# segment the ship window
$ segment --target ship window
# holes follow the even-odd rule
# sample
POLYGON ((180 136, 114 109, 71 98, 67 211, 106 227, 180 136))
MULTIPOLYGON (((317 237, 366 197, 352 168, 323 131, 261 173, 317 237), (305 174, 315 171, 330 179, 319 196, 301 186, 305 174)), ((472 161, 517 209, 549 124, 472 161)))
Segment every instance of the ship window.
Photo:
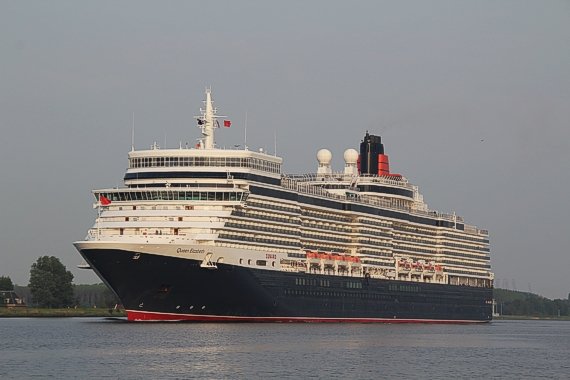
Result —
POLYGON ((256 265, 261 266, 266 266, 267 262, 264 260, 257 260, 256 263, 256 265))
POLYGON ((248 260, 248 265, 251 265, 251 259, 248 260))
POLYGON ((211 158, 210 159, 210 165, 213 166, 225 166, 225 159, 222 157, 213 157, 211 158))
POLYGON ((239 260, 239 264, 243 264, 243 260, 241 257, 239 260))

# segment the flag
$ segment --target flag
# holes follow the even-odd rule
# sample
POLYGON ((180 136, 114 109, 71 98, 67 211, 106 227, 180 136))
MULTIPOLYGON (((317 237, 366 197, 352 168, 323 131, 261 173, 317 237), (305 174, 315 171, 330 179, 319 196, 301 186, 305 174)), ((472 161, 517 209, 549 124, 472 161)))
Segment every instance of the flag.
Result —
POLYGON ((228 127, 228 129, 231 125, 231 121, 229 120, 224 120, 224 127, 228 127))
POLYGON ((111 204, 111 200, 106 197, 102 195, 100 195, 99 199, 100 203, 102 206, 106 206, 110 204, 111 204))

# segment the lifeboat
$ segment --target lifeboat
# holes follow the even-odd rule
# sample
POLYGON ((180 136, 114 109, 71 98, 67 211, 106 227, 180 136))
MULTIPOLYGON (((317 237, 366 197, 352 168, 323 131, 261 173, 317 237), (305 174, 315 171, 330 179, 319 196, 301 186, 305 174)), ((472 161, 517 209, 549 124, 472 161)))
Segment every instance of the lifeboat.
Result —
POLYGON ((310 251, 308 252, 307 253, 307 259, 314 260, 319 260, 319 253, 314 251, 310 251))
POLYGON ((411 269, 411 264, 409 262, 405 261, 404 261, 403 265, 401 265, 399 266, 399 270, 400 272, 404 272, 408 273, 411 269))
POLYGON ((348 259, 346 256, 342 255, 339 255, 335 256, 335 259, 339 268, 343 268, 345 271, 348 266, 348 259))
POLYGON ((418 262, 413 262, 411 266, 412 266, 412 274, 416 274, 417 275, 421 274, 423 270, 423 266, 422 264, 418 262))
POLYGON ((361 261, 359 257, 353 256, 348 256, 350 257, 346 257, 354 264, 352 265, 357 265, 361 264, 361 261))

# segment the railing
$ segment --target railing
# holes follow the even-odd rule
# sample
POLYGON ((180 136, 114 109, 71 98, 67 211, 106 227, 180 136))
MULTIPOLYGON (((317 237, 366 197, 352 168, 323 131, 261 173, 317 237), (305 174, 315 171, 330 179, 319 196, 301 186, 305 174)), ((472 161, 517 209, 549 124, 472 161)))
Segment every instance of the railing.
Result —
POLYGON ((332 193, 314 183, 307 183, 307 181, 311 181, 314 176, 308 174, 303 176, 287 176, 283 177, 281 182, 282 186, 288 189, 296 191, 300 193, 322 197, 339 201, 363 204, 398 211, 405 212, 414 215, 422 216, 444 220, 459 223, 463 223, 463 218, 456 215, 450 214, 439 213, 435 211, 430 211, 416 210, 409 207, 405 207, 397 205, 388 200, 368 197, 362 198, 332 193))
POLYGON ((411 184, 403 177, 397 180, 389 177, 366 174, 361 174, 357 176, 340 172, 325 174, 317 174, 313 173, 301 174, 284 175, 285 178, 307 182, 308 181, 323 181, 321 180, 337 181, 355 185, 359 182, 371 182, 395 186, 411 190, 414 190, 414 185, 411 184))

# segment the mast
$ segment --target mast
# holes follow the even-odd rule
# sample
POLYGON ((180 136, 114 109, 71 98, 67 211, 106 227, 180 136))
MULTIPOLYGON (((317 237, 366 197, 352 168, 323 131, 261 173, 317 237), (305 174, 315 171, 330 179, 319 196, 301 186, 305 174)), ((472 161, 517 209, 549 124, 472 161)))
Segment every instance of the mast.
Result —
POLYGON ((214 129, 220 126, 216 119, 226 117, 216 115, 217 109, 213 107, 213 103, 211 95, 211 88, 207 88, 205 92, 206 94, 205 109, 200 109, 202 115, 197 117, 198 125, 201 129, 202 134, 202 138, 200 140, 200 149, 214 149, 215 144, 214 137, 214 129))

